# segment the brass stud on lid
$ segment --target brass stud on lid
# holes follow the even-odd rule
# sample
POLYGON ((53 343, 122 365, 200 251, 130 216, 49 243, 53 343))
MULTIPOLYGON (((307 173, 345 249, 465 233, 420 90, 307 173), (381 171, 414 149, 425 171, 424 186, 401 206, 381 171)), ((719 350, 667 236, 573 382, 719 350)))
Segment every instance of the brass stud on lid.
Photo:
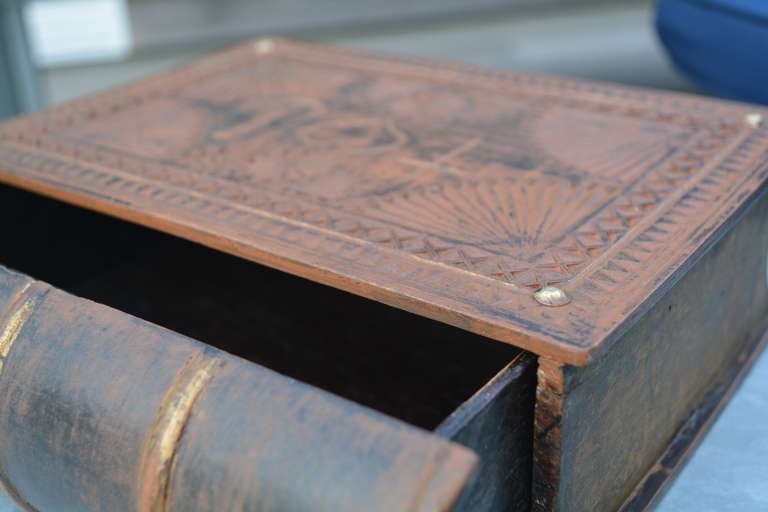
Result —
POLYGON ((270 39, 261 39, 255 43, 255 48, 256 52, 260 54, 264 54, 271 53, 274 49, 274 42, 270 39))
POLYGON ((763 121, 763 116, 759 113, 753 112, 745 115, 744 121, 749 127, 753 128, 757 128, 761 125, 763 121))
POLYGON ((564 290, 555 286, 544 286, 533 294, 536 301, 543 305, 553 307, 562 306, 568 304, 571 300, 564 290))

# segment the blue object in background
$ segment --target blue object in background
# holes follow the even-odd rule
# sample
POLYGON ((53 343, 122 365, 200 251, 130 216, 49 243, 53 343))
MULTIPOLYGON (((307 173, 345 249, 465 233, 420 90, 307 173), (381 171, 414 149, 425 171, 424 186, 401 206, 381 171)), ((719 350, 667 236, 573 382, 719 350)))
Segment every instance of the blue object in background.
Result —
POLYGON ((659 35, 674 64, 706 92, 729 99, 768 104, 768 0, 661 0, 658 6, 656 23, 659 35))

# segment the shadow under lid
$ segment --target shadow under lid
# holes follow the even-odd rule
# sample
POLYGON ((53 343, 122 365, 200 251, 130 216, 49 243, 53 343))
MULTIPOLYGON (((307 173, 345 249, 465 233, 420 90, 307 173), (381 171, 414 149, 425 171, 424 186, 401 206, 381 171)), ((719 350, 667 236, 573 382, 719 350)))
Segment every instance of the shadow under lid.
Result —
POLYGON ((182 239, 5 186, 0 186, 0 228, 7 238, 0 245, 0 262, 72 293, 105 304, 202 341, 279 372, 425 428, 433 429, 520 353, 519 349, 419 316, 247 261, 182 239))

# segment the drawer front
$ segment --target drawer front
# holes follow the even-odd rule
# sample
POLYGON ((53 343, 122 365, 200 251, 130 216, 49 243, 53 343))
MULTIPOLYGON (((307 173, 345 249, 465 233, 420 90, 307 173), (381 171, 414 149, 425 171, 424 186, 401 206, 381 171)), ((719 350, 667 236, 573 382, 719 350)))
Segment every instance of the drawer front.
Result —
POLYGON ((116 310, 74 296, 0 267, 0 431, 0 476, 8 494, 27 509, 50 510, 275 510, 350 511, 449 510, 478 462, 472 451, 419 429, 116 310))

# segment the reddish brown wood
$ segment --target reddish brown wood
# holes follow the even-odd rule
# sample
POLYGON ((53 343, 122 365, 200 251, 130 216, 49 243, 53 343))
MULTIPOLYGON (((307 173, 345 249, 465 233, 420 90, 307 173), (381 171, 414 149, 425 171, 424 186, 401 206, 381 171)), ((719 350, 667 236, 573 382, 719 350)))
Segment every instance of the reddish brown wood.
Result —
POLYGON ((651 93, 629 88, 379 57, 277 39, 252 43, 139 83, 3 125, 0 129, 0 180, 159 229, 509 343, 565 363, 580 365, 604 352, 664 290, 665 284, 705 247, 727 218, 754 195, 768 172, 763 157, 768 146, 765 127, 753 127, 744 120, 751 107, 673 94, 651 93), (559 308, 541 306, 531 294, 546 284, 562 287, 572 300, 559 308))

